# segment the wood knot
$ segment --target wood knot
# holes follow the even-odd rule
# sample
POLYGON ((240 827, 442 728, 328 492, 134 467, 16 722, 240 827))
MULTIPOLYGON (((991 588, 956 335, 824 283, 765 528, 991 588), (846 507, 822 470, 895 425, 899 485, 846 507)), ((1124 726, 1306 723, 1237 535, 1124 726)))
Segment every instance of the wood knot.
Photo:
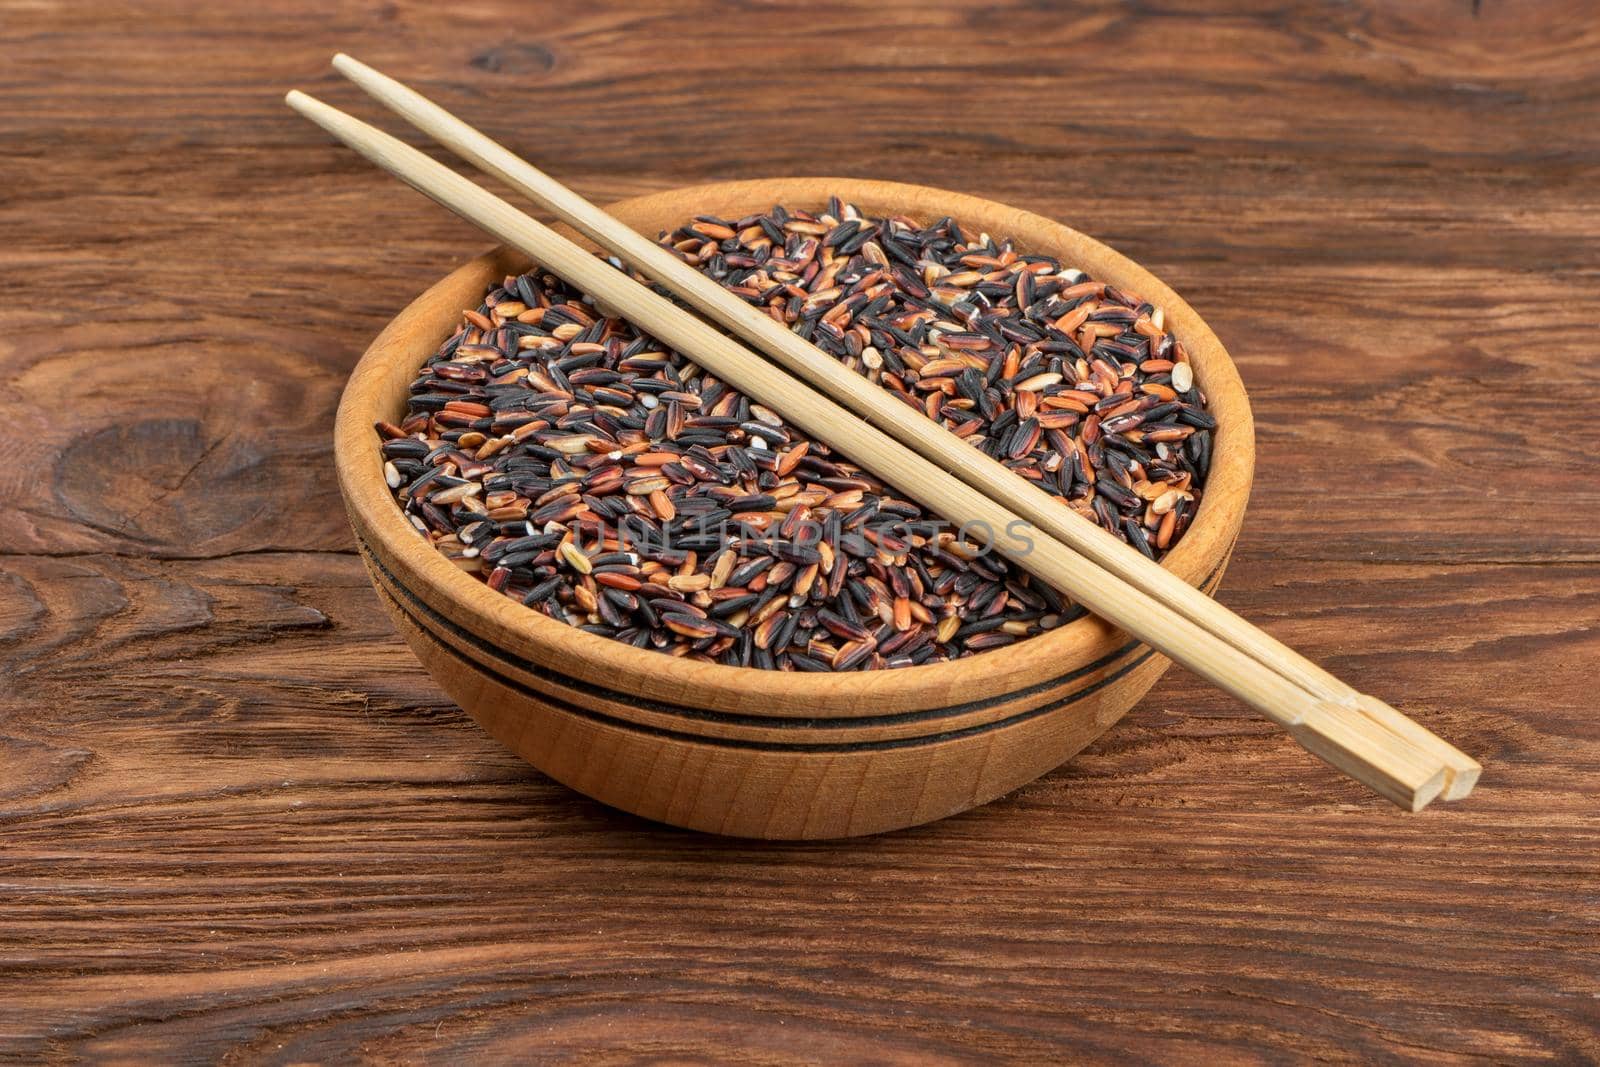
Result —
POLYGON ((555 62, 553 52, 541 45, 533 44, 510 43, 497 45, 474 56, 470 62, 472 67, 491 73, 529 74, 546 73, 553 69, 555 62))

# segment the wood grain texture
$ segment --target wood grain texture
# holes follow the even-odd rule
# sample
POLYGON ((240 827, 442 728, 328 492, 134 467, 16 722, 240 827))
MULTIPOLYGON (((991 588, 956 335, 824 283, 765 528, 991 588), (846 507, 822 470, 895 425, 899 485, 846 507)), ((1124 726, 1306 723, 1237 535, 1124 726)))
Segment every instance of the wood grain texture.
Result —
POLYGON ((936 4, 850 6, 417 4, 92 5, 0 2, 0 436, 0 887, 0 1050, 14 1059, 310 1060, 546 1057, 971 1062, 980 1058, 1181 1061, 1591 1062, 1600 1057, 1600 739, 1592 691, 1600 640, 1600 465, 1581 428, 1600 392, 1592 324, 1600 314, 1600 23, 1586 2, 936 4), (990 806, 932 826, 856 843, 765 847, 664 830, 575 797, 500 749, 433 688, 381 614, 349 539, 328 464, 332 411, 346 372, 382 323, 483 238, 329 143, 279 104, 291 84, 364 108, 325 64, 339 48, 396 73, 599 201, 703 180, 825 171, 957 188, 1062 219, 1134 257, 1182 292, 1228 344, 1255 402, 1257 485, 1223 601, 1485 759, 1485 782, 1465 803, 1405 817, 1329 776, 1311 786, 1293 742, 1178 670, 1073 764, 990 806))

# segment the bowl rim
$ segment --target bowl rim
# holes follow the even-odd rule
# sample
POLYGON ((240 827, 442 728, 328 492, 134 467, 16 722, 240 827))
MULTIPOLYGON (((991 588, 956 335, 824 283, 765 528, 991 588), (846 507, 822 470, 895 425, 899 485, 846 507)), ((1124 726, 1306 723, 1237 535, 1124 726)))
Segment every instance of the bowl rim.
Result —
MULTIPOLYGON (((1027 640, 957 660, 878 671, 807 674, 802 688, 793 673, 687 660, 591 634, 497 594, 423 541, 395 503, 384 480, 374 421, 397 417, 406 387, 467 307, 478 307, 484 288, 528 259, 503 245, 463 264, 415 298, 373 341, 353 370, 339 403, 334 434, 335 463, 347 510, 365 551, 392 564, 402 580, 429 589, 431 606, 467 629, 487 633, 536 662, 559 662, 563 672, 583 681, 713 708, 735 707, 775 716, 851 717, 926 708, 957 700, 1002 693, 1058 674, 1127 639, 1092 614, 1027 640), (447 312, 452 322, 442 334, 436 324, 447 312)), ((1192 525, 1162 564, 1195 586, 1205 583, 1224 565, 1236 537, 1253 476, 1255 439, 1249 402, 1236 368, 1221 342, 1192 307, 1157 277, 1102 242, 1043 216, 957 192, 898 182, 822 177, 762 179, 688 186, 615 202, 607 210, 652 237, 662 219, 673 225, 700 212, 735 217, 779 203, 810 209, 834 194, 872 215, 951 216, 965 228, 1012 238, 1019 250, 1041 250, 1163 308, 1172 331, 1182 340, 1218 425, 1205 494, 1192 525)))

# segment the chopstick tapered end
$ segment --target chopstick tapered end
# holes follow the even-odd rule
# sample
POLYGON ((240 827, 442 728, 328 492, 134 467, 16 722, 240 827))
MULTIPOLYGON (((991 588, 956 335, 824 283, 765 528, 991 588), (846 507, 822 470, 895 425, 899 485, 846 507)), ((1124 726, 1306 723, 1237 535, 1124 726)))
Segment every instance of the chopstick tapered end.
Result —
POLYGON ((331 107, 316 98, 299 90, 290 90, 285 96, 285 103, 293 110, 325 129, 329 128, 327 116, 330 112, 337 114, 331 107))
POLYGON ((336 71, 358 86, 370 93, 381 98, 384 92, 403 92, 405 88, 377 70, 345 53, 340 52, 333 56, 332 65, 336 71))
MULTIPOLYGON (((284 96, 287 105, 308 120, 363 154, 368 154, 356 140, 352 140, 353 131, 358 131, 365 125, 314 97, 298 90, 292 90, 284 96)), ((373 136, 382 136, 378 131, 372 130, 373 136)))

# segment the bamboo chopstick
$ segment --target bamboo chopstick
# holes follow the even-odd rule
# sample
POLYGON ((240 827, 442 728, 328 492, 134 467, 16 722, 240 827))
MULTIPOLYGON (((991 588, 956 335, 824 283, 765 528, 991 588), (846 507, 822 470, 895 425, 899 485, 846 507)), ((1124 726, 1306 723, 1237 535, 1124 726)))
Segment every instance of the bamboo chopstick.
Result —
POLYGON ((1059 500, 930 421, 884 395, 881 390, 660 247, 407 86, 342 53, 334 56, 333 66, 378 101, 469 162, 493 174, 605 248, 862 417, 870 419, 902 443, 950 471, 1087 558, 1175 610, 1315 696, 1354 709, 1442 763, 1446 769, 1445 800, 1459 799, 1472 791, 1482 769, 1476 761, 1377 698, 1362 694, 1096 525, 1061 505, 1059 500))
MULTIPOLYGON (((637 327, 683 353, 733 387, 780 412, 802 430, 829 442, 951 523, 1008 532, 1021 517, 882 432, 857 419, 802 382, 767 363, 735 341, 473 183, 389 135, 296 91, 286 97, 289 105, 370 160, 481 228, 525 252, 553 273, 626 316, 637 327)), ((1304 747, 1402 807, 1417 811, 1441 793, 1448 772, 1438 757, 1376 724, 1357 709, 1320 698, 1110 572, 1084 566, 1084 559, 1056 538, 1037 534, 1030 541, 997 532, 989 542, 997 551, 1077 600, 1081 605, 1184 665, 1286 728, 1304 747)))
POLYGON ((462 157, 507 182, 598 243, 864 417, 873 418, 901 442, 941 464, 1085 556, 1155 597, 1316 696, 1354 709, 1443 762, 1448 775, 1444 799, 1457 799, 1470 793, 1482 769, 1477 762, 1377 698, 1359 692, 1225 608, 1103 530, 1069 510, 1027 480, 882 395, 880 391, 649 240, 627 228, 567 188, 409 88, 342 53, 333 65, 368 93, 462 157))

